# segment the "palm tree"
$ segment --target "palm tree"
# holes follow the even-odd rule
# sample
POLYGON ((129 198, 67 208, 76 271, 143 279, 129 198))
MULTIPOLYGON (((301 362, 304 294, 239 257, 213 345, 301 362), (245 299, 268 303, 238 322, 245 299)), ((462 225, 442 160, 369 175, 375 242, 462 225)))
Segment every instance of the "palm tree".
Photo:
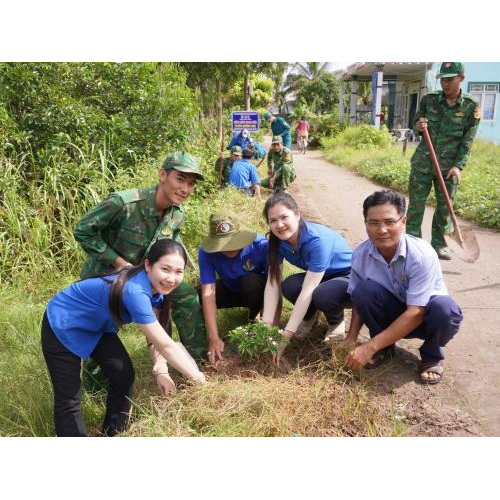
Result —
POLYGON ((308 62, 304 63, 296 62, 293 67, 296 73, 310 81, 314 81, 323 74, 327 72, 328 66, 328 62, 319 63, 321 62, 308 62))
POLYGON ((280 114, 284 111, 288 113, 287 97, 290 92, 285 85, 285 76, 290 67, 289 62, 274 62, 268 72, 268 76, 272 79, 274 84, 273 95, 273 100, 278 109, 280 114))
POLYGON ((321 62, 295 62, 287 76, 284 85, 284 89, 288 95, 297 93, 300 88, 304 86, 305 83, 313 82, 324 74, 328 72, 328 62, 319 63, 321 62))

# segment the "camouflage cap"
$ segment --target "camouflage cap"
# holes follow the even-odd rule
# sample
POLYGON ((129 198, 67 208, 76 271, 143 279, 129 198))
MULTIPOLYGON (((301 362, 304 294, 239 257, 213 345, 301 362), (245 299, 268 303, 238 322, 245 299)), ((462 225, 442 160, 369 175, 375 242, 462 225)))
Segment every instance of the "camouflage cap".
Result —
POLYGON ((264 122, 265 121, 269 120, 269 118, 273 115, 269 112, 266 112, 263 117, 264 122))
POLYGON ((235 155, 242 156, 242 149, 241 147, 236 145, 236 146, 231 147, 230 152, 235 155))
POLYGON ((272 139, 271 144, 279 143, 283 143, 283 140, 281 136, 277 135, 275 136, 273 136, 272 139))
POLYGON ((460 62, 443 62, 441 65, 440 70, 436 77, 437 79, 444 78, 452 77, 464 74, 464 64, 460 62))
POLYGON ((181 172, 188 173, 192 173, 197 175, 200 179, 204 179, 200 169, 200 160, 196 157, 191 155, 184 151, 179 151, 171 154, 166 157, 162 165, 165 170, 177 170, 181 172))
POLYGON ((240 250, 251 244, 255 240, 257 233, 253 231, 246 230, 240 228, 240 223, 236 215, 228 210, 223 209, 211 214, 209 221, 209 234, 201 244, 202 249, 208 253, 240 250))

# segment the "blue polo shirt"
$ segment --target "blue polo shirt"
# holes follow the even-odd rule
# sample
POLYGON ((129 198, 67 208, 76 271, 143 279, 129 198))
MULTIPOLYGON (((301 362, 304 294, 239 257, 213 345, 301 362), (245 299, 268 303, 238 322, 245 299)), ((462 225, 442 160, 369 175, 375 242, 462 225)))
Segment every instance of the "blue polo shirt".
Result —
POLYGON ((349 269, 351 265, 352 250, 343 237, 337 232, 324 225, 306 221, 304 221, 304 225, 300 229, 296 252, 288 241, 280 241, 279 246, 279 262, 282 263, 284 259, 297 267, 306 271, 319 272, 325 272, 326 275, 340 272, 349 269))
POLYGON ((449 295, 443 279, 441 268, 435 251, 430 244, 423 240, 403 233, 401 237, 395 254, 390 263, 387 263, 370 239, 365 240, 356 247, 353 254, 352 269, 347 293, 352 294, 359 282, 368 278, 377 282, 398 298, 402 302, 408 305, 425 307, 432 295, 449 295))
MULTIPOLYGON (((58 293, 47 305, 47 315, 49 323, 58 340, 71 352, 83 359, 88 359, 103 335, 107 333, 117 333, 109 309, 110 282, 116 280, 117 274, 104 278, 90 278, 72 284, 58 293)), ((160 294, 153 294, 150 282, 145 269, 127 281, 124 288, 123 295, 124 314, 122 318, 124 324, 132 323, 145 324, 154 323, 157 319, 152 308, 161 308, 164 297, 160 294)))
POLYGON ((250 273, 258 273, 267 276, 268 262, 268 241, 263 235, 258 234, 255 240, 249 245, 241 250, 239 254, 234 258, 230 258, 226 256, 221 252, 207 253, 200 246, 198 255, 199 259, 200 277, 200 281, 202 285, 211 284, 216 282, 216 273, 219 275, 226 287, 233 291, 240 291, 240 278, 250 273))
POLYGON ((239 189, 245 189, 249 188, 253 184, 260 184, 260 180, 259 175, 255 166, 250 160, 246 159, 234 161, 228 180, 228 183, 235 186, 239 189))

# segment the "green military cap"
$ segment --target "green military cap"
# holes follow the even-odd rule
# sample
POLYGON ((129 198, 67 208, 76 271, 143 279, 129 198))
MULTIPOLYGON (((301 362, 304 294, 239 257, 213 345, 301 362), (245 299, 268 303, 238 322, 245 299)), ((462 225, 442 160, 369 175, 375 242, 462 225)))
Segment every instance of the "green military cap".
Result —
POLYGON ((452 77, 464 74, 464 64, 460 62, 442 62, 439 73, 436 77, 437 79, 442 78, 452 77))
POLYGON ((225 251, 233 251, 242 249, 249 245, 256 239, 257 232, 241 229, 239 220, 235 214, 227 210, 223 209, 211 214, 209 221, 209 234, 201 244, 202 248, 205 252, 210 253, 225 251))
POLYGON ((269 118, 273 115, 269 112, 266 112, 263 117, 264 122, 265 121, 269 120, 269 118))
POLYGON ((177 170, 181 172, 188 173, 192 173, 197 175, 200 179, 204 179, 200 169, 200 160, 196 157, 191 155, 184 151, 179 151, 171 154, 166 157, 162 165, 165 170, 177 170))
POLYGON ((241 147, 236 145, 237 146, 233 146, 230 150, 231 153, 240 156, 242 156, 242 149, 241 147))
POLYGON ((283 143, 283 140, 281 136, 277 135, 272 137, 272 141, 271 144, 279 143, 283 143))

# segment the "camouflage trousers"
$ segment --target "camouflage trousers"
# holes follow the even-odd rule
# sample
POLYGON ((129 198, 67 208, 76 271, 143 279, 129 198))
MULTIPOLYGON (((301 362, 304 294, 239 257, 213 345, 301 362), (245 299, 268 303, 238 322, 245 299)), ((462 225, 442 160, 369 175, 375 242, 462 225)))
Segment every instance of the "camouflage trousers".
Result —
POLYGON ((205 324, 198 294, 195 288, 182 281, 180 286, 172 292, 171 296, 172 312, 172 318, 177 328, 181 342, 195 360, 207 360, 208 345, 205 324))
POLYGON ((267 177, 261 181, 261 186, 266 188, 270 188, 270 179, 273 178, 274 182, 273 187, 274 191, 286 191, 291 183, 295 180, 296 176, 295 170, 293 165, 283 165, 274 169, 272 177, 267 177))
MULTIPOLYGON (((182 281, 180 286, 171 293, 171 306, 172 318, 176 326, 180 339, 182 343, 190 354, 196 361, 203 361, 207 359, 208 344, 204 320, 198 294, 195 288, 182 281)), ((107 389, 109 385, 107 378, 94 360, 91 357, 83 366, 82 378, 85 389, 92 392, 102 389, 107 389)))
MULTIPOLYGON (((432 222, 432 228, 431 245, 436 249, 442 248, 447 246, 444 235, 451 232, 451 221, 446 203, 440 187, 439 182, 434 173, 425 173, 412 168, 409 179, 409 204, 407 214, 406 232, 412 236, 421 237, 421 227, 427 198, 433 184, 437 203, 432 222)), ((446 179, 446 173, 442 172, 445 179, 446 187, 451 200, 453 200, 456 190, 455 178, 446 179)))

